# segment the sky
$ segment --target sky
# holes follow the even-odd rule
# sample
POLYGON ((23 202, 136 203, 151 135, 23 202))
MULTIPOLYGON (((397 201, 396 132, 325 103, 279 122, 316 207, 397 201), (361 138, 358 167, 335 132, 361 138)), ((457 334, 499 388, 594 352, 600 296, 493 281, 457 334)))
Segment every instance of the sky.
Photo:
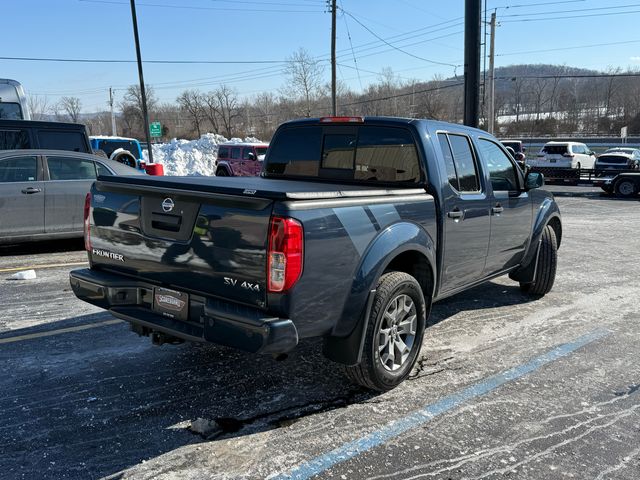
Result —
MULTIPOLYGON (((326 0, 136 0, 145 82, 153 86, 161 101, 173 102, 184 89, 212 90, 223 84, 233 88, 241 98, 250 98, 264 91, 277 94, 286 80, 283 71, 286 59, 301 47, 325 66, 326 82, 330 82, 330 48, 331 16, 326 0), (237 62, 243 63, 150 63, 154 61, 237 62)), ((0 43, 4 46, 0 60, 0 77, 19 80, 29 95, 40 95, 53 104, 63 95, 80 97, 84 113, 107 110, 109 86, 114 88, 116 102, 121 100, 127 86, 138 82, 129 0, 1 0, 3 15, 0 43), (47 61, 41 59, 78 60, 124 60, 130 63, 47 61), (6 57, 17 57, 41 60, 19 60, 6 57)), ((337 0, 337 79, 357 92, 380 79, 381 70, 390 68, 400 81, 429 81, 436 75, 447 77, 464 74, 464 0, 337 0)), ((495 11, 499 25, 496 30, 496 67, 522 63, 549 63, 600 70, 611 68, 640 68, 640 3, 629 0, 486 0, 486 19, 495 11)))

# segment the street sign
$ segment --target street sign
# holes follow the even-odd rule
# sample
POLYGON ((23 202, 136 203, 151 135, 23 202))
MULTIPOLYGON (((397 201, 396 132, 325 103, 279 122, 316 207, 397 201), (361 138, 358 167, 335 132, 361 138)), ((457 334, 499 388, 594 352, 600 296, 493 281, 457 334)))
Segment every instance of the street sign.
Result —
POLYGON ((160 122, 152 122, 150 125, 150 136, 153 137, 161 137, 162 135, 162 126, 160 122))

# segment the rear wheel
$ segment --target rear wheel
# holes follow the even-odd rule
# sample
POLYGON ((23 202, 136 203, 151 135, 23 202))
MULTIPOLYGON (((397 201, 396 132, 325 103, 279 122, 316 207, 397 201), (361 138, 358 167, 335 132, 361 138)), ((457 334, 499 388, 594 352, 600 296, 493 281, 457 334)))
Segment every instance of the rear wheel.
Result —
POLYGON ((547 225, 543 230, 541 242, 539 249, 534 281, 530 283, 520 283, 520 289, 524 292, 534 296, 543 296, 552 289, 555 279, 557 264, 557 241, 555 232, 551 226, 547 225))
POLYGON ((627 179, 619 179, 614 186, 614 192, 619 196, 625 198, 629 198, 635 196, 638 192, 638 185, 634 181, 627 179))
POLYGON ((350 380, 367 388, 380 391, 385 391, 395 388, 408 376, 416 361, 421 347, 426 320, 426 304, 420 285, 415 278, 405 272, 390 272, 383 275, 378 282, 373 305, 366 329, 361 362, 354 366, 345 366, 345 372, 350 380))

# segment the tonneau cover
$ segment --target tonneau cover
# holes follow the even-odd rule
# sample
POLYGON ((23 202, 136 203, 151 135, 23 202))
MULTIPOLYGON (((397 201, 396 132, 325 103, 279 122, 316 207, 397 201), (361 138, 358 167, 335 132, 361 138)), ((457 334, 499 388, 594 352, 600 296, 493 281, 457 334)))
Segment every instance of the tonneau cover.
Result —
POLYGON ((227 195, 231 195, 278 200, 303 200, 396 195, 408 195, 425 193, 425 189, 412 187, 408 188, 395 188, 377 187, 370 185, 358 185, 303 181, 287 179, 273 179, 258 177, 207 177, 191 176, 187 177, 173 176, 98 176, 98 182, 116 184, 122 188, 129 189, 134 189, 136 185, 169 189, 227 195))

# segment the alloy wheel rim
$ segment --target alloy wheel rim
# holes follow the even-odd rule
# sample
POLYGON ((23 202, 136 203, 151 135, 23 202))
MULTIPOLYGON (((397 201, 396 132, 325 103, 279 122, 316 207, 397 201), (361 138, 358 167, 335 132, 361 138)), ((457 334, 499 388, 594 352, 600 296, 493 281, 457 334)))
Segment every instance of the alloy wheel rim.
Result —
POLYGON ((619 187, 619 190, 622 195, 630 195, 633 191, 633 185, 629 182, 622 182, 619 187))
POLYGON ((378 332, 378 349, 380 361, 387 371, 397 371, 406 363, 412 351, 416 336, 417 320, 416 306, 412 299, 406 294, 400 294, 393 298, 386 306, 378 332))

